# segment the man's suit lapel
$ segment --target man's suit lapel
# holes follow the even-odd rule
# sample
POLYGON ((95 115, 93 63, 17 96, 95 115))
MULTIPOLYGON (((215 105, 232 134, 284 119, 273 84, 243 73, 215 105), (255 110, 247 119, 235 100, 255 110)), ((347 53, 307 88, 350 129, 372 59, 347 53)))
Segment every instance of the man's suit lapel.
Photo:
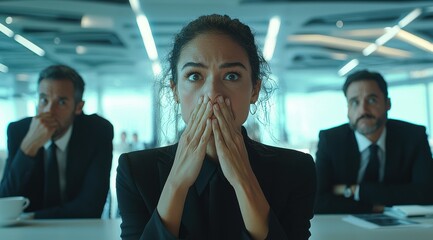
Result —
POLYGON ((32 200, 31 205, 36 207, 34 208, 42 208, 44 199, 44 194, 39 194, 44 192, 45 172, 44 150, 42 146, 38 151, 36 157, 36 159, 38 163, 35 167, 35 175, 34 173, 35 178, 32 178, 33 193, 38 193, 33 196, 35 197, 29 197, 34 200, 32 200))
POLYGON ((66 170, 66 182, 65 197, 68 198, 74 189, 75 184, 78 173, 83 173, 82 169, 87 167, 85 161, 87 158, 83 157, 91 150, 87 148, 87 144, 85 144, 85 136, 86 132, 81 129, 80 123, 81 115, 78 119, 78 116, 74 122, 74 124, 70 140, 69 141, 67 149, 66 170))
POLYGON ((395 176, 389 175, 394 173, 395 174, 400 172, 399 169, 400 166, 405 166, 403 165, 405 164, 400 162, 400 157, 403 146, 400 146, 399 141, 401 137, 396 134, 396 129, 393 129, 393 128, 388 119, 387 127, 385 145, 386 143, 385 163, 385 169, 383 182, 387 182, 387 179, 393 178, 399 176, 395 176))
MULTIPOLYGON (((354 131, 350 130, 347 134, 347 146, 345 149, 345 157, 342 159, 347 162, 344 164, 339 165, 342 166, 348 166, 343 168, 350 170, 345 173, 346 174, 345 178, 350 180, 351 183, 355 183, 357 182, 358 172, 360 165, 360 154, 357 142, 354 133, 354 131)), ((347 171, 343 169, 341 172, 347 171)))
POLYGON ((73 131, 67 148, 66 171, 66 183, 65 196, 67 199, 70 194, 71 185, 73 184, 74 172, 77 173, 81 171, 79 170, 81 165, 79 161, 80 159, 78 156, 80 150, 78 147, 77 141, 76 140, 77 136, 74 126, 73 131))

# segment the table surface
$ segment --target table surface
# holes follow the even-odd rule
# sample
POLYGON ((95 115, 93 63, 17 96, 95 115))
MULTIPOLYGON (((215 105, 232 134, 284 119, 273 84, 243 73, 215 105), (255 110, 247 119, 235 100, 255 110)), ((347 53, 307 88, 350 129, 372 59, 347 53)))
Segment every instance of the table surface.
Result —
POLYGON ((412 226, 408 227, 387 227, 375 229, 366 229, 341 220, 342 218, 349 215, 316 215, 312 221, 310 230, 311 234, 310 240, 433 240, 433 218, 409 218, 412 220, 430 225, 430 227, 416 227, 412 226))
MULTIPOLYGON (((96 239, 113 240, 120 240, 120 219, 108 219, 110 220, 96 219, 56 220, 27 220, 11 226, 5 227, 0 227, 0 240, 26 240, 30 239, 35 240, 92 240, 96 239)), ((429 240, 433 239, 433 218, 414 218, 413 220, 432 225, 426 228, 416 227, 387 228, 373 229, 365 229, 342 220, 345 215, 316 215, 312 221, 312 225, 310 230, 312 234, 309 240, 393 240, 429 240)))
POLYGON ((51 240, 95 240, 99 239, 110 240, 120 240, 120 227, 121 219, 111 219, 107 220, 99 219, 86 219, 64 220, 53 219, 51 220, 31 220, 23 221, 11 226, 5 227, 0 227, 0 239, 3 240, 51 240))

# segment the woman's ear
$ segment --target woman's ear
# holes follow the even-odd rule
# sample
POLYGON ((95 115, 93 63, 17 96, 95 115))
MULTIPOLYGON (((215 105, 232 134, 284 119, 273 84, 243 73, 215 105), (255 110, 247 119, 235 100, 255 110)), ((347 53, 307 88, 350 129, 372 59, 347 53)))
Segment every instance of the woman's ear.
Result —
POLYGON ((170 87, 172 91, 174 99, 175 99, 176 103, 179 103, 178 93, 177 89, 177 85, 173 82, 175 81, 170 80, 170 87))
POLYGON ((252 93, 250 101, 251 103, 255 103, 258 99, 262 81, 259 79, 258 79, 255 85, 254 87, 253 85, 252 93))

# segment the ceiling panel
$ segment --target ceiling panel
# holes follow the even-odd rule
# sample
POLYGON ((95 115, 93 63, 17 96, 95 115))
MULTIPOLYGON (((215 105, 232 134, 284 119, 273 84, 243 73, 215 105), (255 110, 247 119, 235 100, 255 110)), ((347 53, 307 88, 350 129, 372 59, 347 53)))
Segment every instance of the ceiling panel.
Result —
MULTIPOLYGON (((397 57, 377 52, 365 57, 353 41, 370 44, 386 32, 383 28, 395 26, 402 18, 418 7, 423 13, 403 29, 407 32, 422 38, 428 43, 433 43, 433 3, 429 1, 283 1, 245 0, 236 1, 192 0, 141 0, 141 6, 150 23, 160 59, 164 59, 171 46, 174 34, 190 21, 203 14, 218 13, 238 18, 250 26, 255 33, 259 47, 263 49, 269 20, 272 16, 280 16, 281 22, 274 57, 269 61, 271 68, 276 75, 281 88, 285 91, 316 91, 326 89, 339 89, 344 77, 338 75, 338 70, 353 59, 358 59, 360 63, 357 68, 368 68, 381 71, 385 74, 397 74, 431 68, 433 61, 433 52, 422 48, 397 37, 386 43, 385 50, 408 53, 409 57, 397 57), (318 43, 319 36, 336 37, 333 43, 318 43), (314 41, 295 41, 291 40, 302 35, 312 35, 314 41)), ((125 86, 148 85, 149 79, 153 78, 150 61, 147 57, 135 19, 135 16, 127 0, 86 1, 72 0, 16 0, 10 1, 0 0, 0 23, 39 46, 47 53, 42 58, 28 50, 11 38, 0 33, 0 63, 8 66, 8 73, 0 73, 0 88, 13 87, 21 74, 36 74, 45 66, 55 63, 69 64, 89 76, 110 75, 116 76, 121 75, 129 82, 125 86)), ((107 83, 90 84, 88 86, 112 86, 107 83)), ((14 91, 28 91, 25 87, 14 91)), ((431 77, 427 76, 425 81, 431 81, 431 77)), ((91 78, 87 81, 98 81, 91 78)), ((411 79, 400 79, 406 81, 411 79)))

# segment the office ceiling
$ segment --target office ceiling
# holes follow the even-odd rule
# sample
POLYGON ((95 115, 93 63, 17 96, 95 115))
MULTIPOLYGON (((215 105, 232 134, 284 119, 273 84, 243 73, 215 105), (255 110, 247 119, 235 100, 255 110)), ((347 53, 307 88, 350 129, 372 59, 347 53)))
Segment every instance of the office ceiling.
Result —
MULTIPOLYGON (((221 0, 141 0, 141 6, 149 21, 154 37, 159 56, 162 62, 170 47, 174 34, 191 20, 201 15, 215 13, 226 14, 239 19, 252 27, 255 32, 258 44, 263 49, 270 17, 279 16, 282 21, 273 58, 269 61, 273 72, 277 77, 281 89, 288 92, 305 92, 339 88, 344 80, 337 72, 354 58, 360 62, 356 69, 367 68, 380 71, 389 76, 389 80, 396 84, 431 80, 433 72, 433 49, 423 48, 407 41, 402 34, 411 34, 423 38, 429 47, 433 41, 433 3, 429 1, 346 1, 221 0), (370 55, 364 56, 362 50, 375 41, 385 33, 384 28, 395 26, 405 16, 416 9, 422 13, 394 37, 370 55)), ((0 0, 0 23, 19 35, 33 42, 45 51, 45 55, 40 57, 15 41, 13 37, 9 37, 0 32, 0 63, 8 67, 7 73, 0 72, 0 97, 5 98, 32 91, 30 87, 35 80, 34 75, 49 64, 58 63, 71 65, 83 73, 89 87, 128 87, 149 86, 153 78, 151 63, 148 59, 134 15, 128 0, 44 0, 0 0)))

